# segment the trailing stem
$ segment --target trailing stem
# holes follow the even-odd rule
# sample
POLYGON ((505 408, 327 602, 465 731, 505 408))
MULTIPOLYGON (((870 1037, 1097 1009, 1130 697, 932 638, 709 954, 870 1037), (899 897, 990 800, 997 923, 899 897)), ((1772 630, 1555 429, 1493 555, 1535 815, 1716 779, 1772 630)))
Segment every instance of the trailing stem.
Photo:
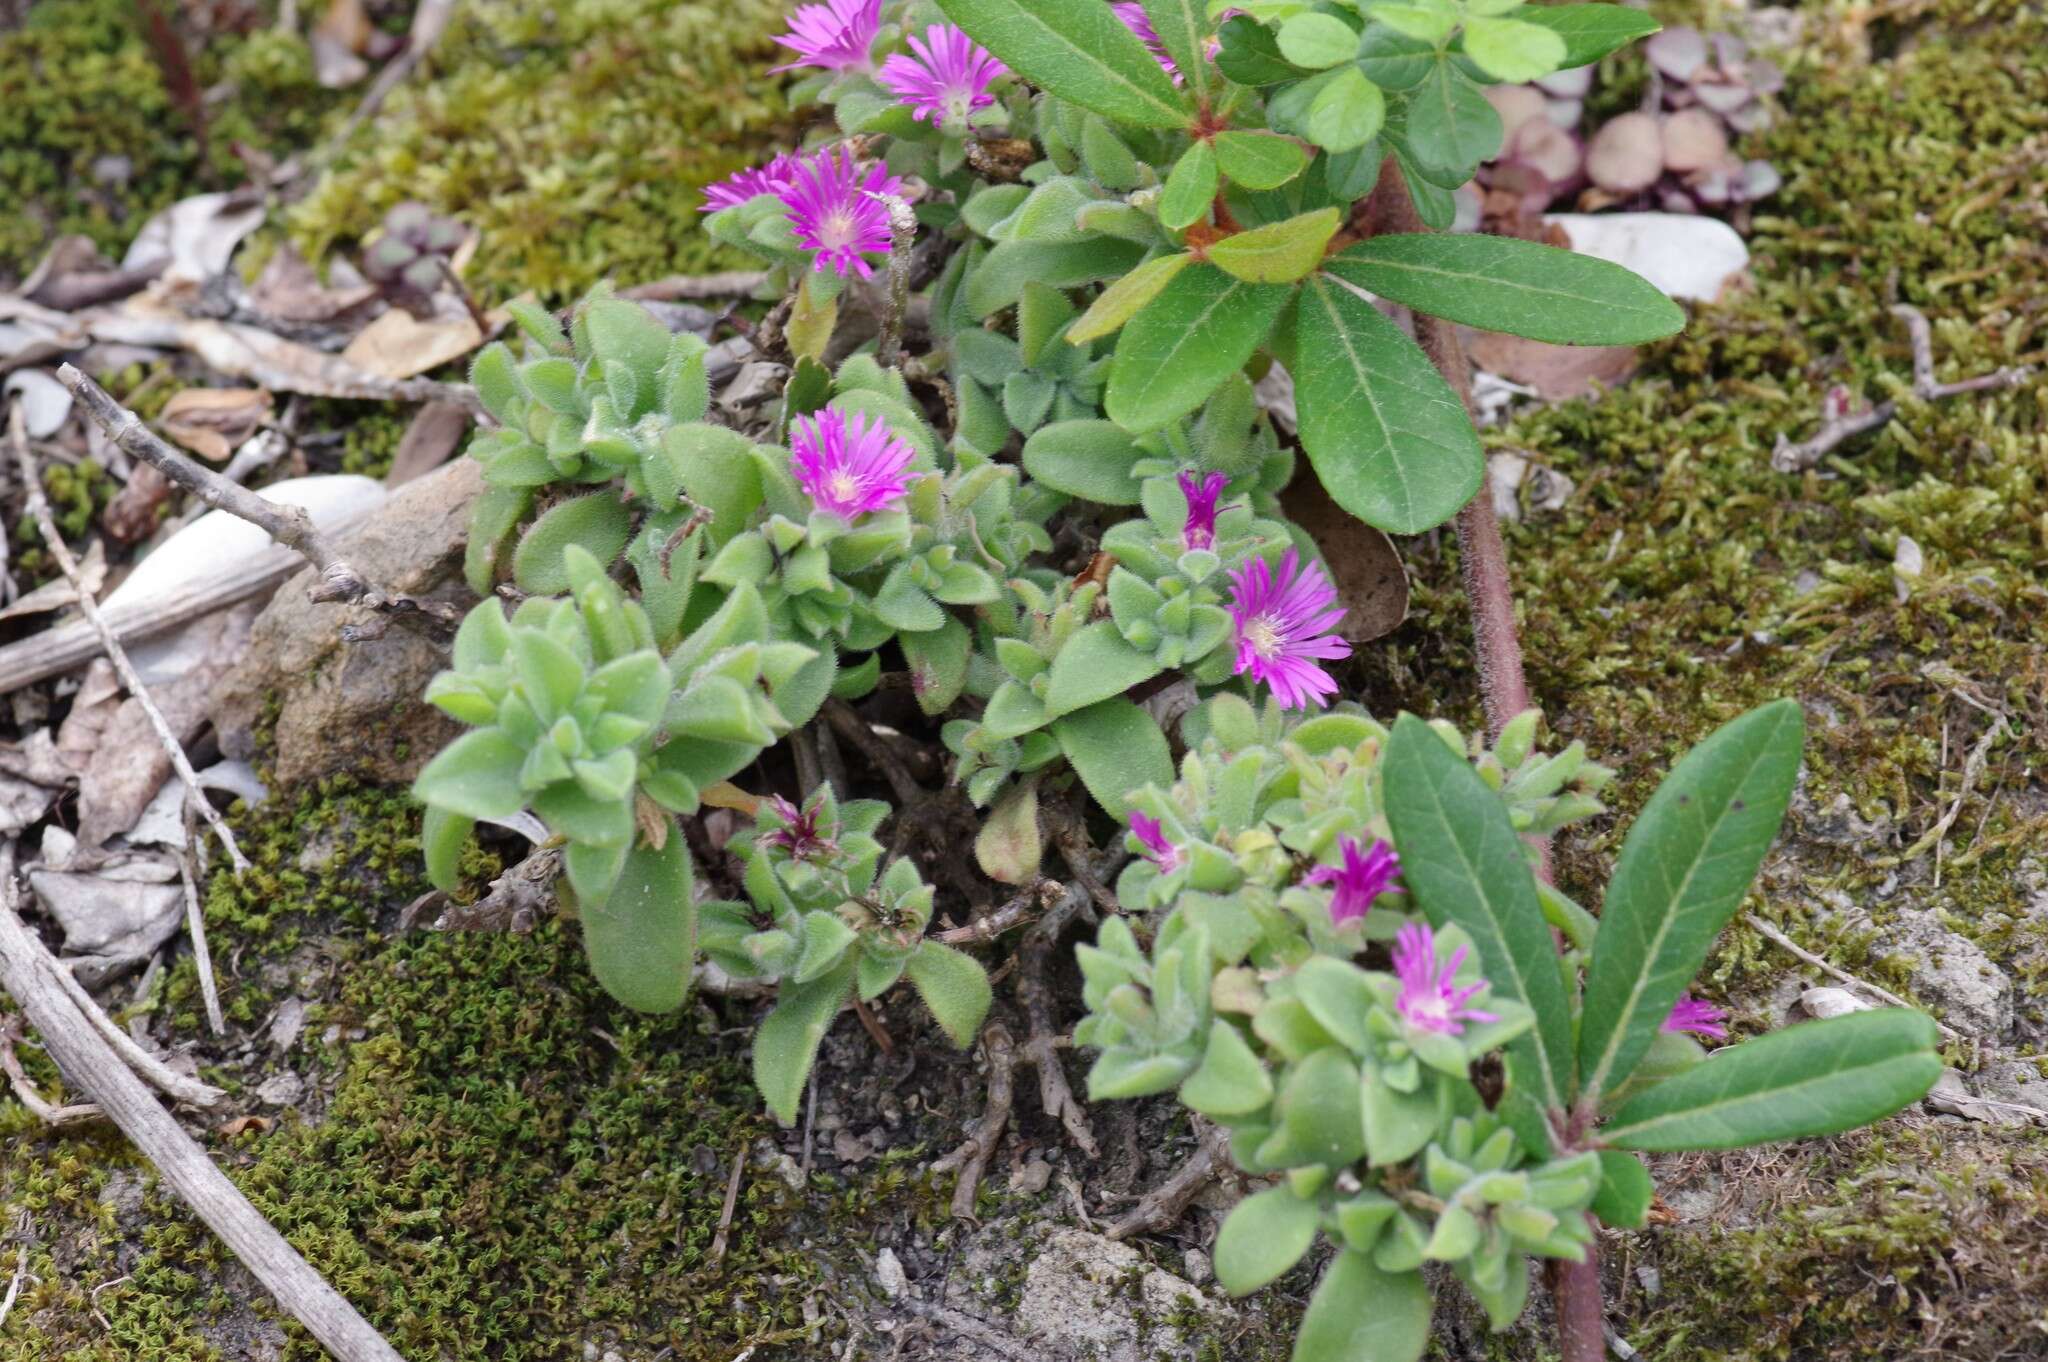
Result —
POLYGON ((1561 1362, 1605 1362, 1606 1355, 1604 1314, 1596 1237, 1594 1241, 1585 1244, 1585 1261, 1576 1263, 1566 1259, 1552 1259, 1549 1266, 1549 1283, 1556 1306, 1561 1362))
MULTIPOLYGON (((1530 707, 1505 551, 1487 479, 1482 477, 1482 486, 1455 519, 1464 589, 1472 610, 1475 646, 1489 731, 1496 738, 1507 721, 1530 707)), ((1417 314, 1415 321, 1418 342, 1469 412, 1476 417, 1469 364, 1452 322, 1417 314)), ((1382 164, 1379 181, 1363 208, 1368 233, 1428 231, 1417 215, 1392 157, 1382 164)))

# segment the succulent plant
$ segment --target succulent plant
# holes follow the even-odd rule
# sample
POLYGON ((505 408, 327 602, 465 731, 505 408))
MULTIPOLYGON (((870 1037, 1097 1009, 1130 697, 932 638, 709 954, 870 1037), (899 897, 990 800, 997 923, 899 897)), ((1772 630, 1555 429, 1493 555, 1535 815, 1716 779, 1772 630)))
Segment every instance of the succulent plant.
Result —
POLYGON ((1768 98, 1783 88, 1783 72, 1770 60, 1752 55, 1741 38, 1678 27, 1658 32, 1645 43, 1651 78, 1642 109, 1614 116, 1588 136, 1579 128, 1596 73, 1593 65, 1561 71, 1524 85, 1492 85, 1484 92, 1503 123, 1502 155, 1482 168, 1476 182, 1484 192, 1481 215, 1491 218, 1533 217, 1574 196, 1580 212, 1622 205, 1652 206, 1673 212, 1715 212, 1750 204, 1775 192, 1782 180, 1768 161, 1743 158, 1734 148, 1741 136, 1767 127, 1773 112, 1768 98))
POLYGON ((451 261, 467 235, 463 225, 450 218, 437 215, 423 204, 409 200, 393 207, 385 216, 380 234, 364 249, 361 271, 391 302, 423 317, 431 312, 433 297, 452 276, 451 261))

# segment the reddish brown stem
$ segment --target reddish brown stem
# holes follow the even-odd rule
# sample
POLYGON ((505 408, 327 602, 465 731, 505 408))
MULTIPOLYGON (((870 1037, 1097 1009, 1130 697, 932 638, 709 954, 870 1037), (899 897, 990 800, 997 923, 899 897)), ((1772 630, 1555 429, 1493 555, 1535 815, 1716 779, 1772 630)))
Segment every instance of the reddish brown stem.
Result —
POLYGON ((1596 1243, 1585 1245, 1585 1262, 1577 1263, 1562 1259, 1551 1260, 1550 1283, 1556 1304, 1561 1362, 1605 1362, 1606 1354, 1604 1309, 1596 1243))
MULTIPOLYGON (((1464 587, 1472 611, 1476 653, 1489 729, 1495 737, 1507 721, 1530 707, 1506 555, 1487 480, 1483 477, 1480 489, 1455 519, 1464 587)), ((1416 339, 1471 415, 1476 417, 1469 363, 1453 322, 1416 314, 1416 339)), ((1418 216, 1393 157, 1382 164, 1379 179, 1361 214, 1367 233, 1415 233, 1429 230, 1418 216)))

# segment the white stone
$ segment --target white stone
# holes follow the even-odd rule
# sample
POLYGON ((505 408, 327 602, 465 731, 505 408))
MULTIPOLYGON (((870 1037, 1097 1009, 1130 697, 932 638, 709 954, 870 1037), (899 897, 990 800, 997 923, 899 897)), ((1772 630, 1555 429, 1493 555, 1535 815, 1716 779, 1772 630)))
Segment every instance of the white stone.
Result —
POLYGON ((1748 266, 1749 252, 1741 237, 1725 221, 1697 215, 1644 212, 1638 213, 1547 215, 1544 222, 1563 228, 1575 251, 1619 264, 1644 277, 1669 296, 1680 300, 1713 301, 1748 266))

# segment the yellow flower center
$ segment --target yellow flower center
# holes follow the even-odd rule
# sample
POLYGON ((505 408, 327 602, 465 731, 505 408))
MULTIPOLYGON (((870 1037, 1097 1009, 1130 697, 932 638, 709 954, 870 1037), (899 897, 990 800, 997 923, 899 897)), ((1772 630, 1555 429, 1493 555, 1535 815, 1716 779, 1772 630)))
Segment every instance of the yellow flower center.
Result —
POLYGON ((850 472, 842 470, 832 475, 828 483, 828 489, 835 500, 842 502, 850 502, 856 499, 860 492, 860 486, 857 480, 850 472))
POLYGON ((1271 617, 1262 614, 1253 618, 1244 628, 1243 633, 1255 652, 1262 657, 1272 657, 1280 650, 1281 640, 1279 631, 1271 617))

